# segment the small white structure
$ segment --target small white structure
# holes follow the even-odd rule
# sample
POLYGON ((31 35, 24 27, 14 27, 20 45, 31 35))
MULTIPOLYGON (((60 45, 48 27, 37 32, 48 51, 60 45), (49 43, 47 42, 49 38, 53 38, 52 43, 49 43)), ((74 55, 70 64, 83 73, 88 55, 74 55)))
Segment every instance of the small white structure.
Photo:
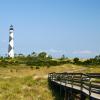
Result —
POLYGON ((14 30, 12 25, 11 24, 9 31, 9 42, 8 53, 8 57, 13 58, 14 58, 14 30))

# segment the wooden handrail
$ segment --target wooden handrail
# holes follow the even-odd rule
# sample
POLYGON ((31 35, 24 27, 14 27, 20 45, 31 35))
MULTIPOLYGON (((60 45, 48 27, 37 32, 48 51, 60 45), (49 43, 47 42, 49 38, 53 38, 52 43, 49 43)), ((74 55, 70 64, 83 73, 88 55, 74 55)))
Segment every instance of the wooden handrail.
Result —
POLYGON ((78 86, 82 89, 80 90, 85 89, 88 91, 90 97, 92 92, 93 93, 100 94, 100 82, 96 83, 98 82, 94 81, 92 83, 92 77, 94 80, 99 79, 100 79, 100 73, 85 73, 87 74, 83 73, 69 73, 63 72, 65 73, 49 73, 48 78, 49 80, 53 81, 57 81, 61 83, 62 82, 66 84, 71 84, 73 88, 74 84, 76 86, 78 86))

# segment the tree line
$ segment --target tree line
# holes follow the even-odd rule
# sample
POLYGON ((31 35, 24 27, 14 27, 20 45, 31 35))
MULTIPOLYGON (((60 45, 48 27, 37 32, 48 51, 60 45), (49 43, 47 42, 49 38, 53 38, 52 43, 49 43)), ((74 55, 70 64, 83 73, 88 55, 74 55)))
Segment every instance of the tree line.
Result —
POLYGON ((13 58, 4 57, 0 57, 0 66, 6 67, 7 65, 11 65, 26 64, 28 66, 37 66, 37 68, 41 66, 48 66, 46 67, 61 65, 61 64, 65 64, 67 62, 62 59, 64 58, 59 59, 55 59, 51 57, 53 56, 47 54, 46 52, 42 52, 38 54, 34 52, 26 56, 24 54, 20 54, 14 55, 16 56, 12 59, 13 58))
POLYGON ((100 65, 100 55, 96 56, 94 58, 90 58, 86 60, 82 61, 78 58, 76 58, 78 57, 74 58, 73 62, 74 64, 83 65, 100 65))
POLYGON ((42 52, 38 54, 36 52, 32 52, 32 53, 26 56, 24 54, 20 54, 16 55, 15 56, 13 59, 6 57, 0 57, 0 66, 5 67, 9 65, 11 66, 11 65, 26 64, 28 66, 36 66, 38 68, 42 66, 47 66, 47 67, 60 65, 64 64, 68 64, 68 63, 72 64, 83 65, 100 65, 100 55, 96 56, 93 58, 87 59, 83 61, 79 58, 77 57, 73 58, 75 59, 70 59, 67 57, 64 56, 66 55, 62 55, 60 58, 54 59, 50 54, 49 56, 46 52, 42 52))

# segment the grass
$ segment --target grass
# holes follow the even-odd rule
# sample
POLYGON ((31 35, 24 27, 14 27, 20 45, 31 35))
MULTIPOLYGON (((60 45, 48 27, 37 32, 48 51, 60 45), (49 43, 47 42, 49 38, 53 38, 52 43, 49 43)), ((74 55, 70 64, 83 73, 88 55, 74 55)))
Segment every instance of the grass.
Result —
POLYGON ((48 99, 49 100, 53 100, 53 98, 49 89, 48 88, 47 80, 37 79, 39 80, 33 80, 33 77, 31 76, 26 76, 28 77, 19 78, 15 77, 6 79, 0 79, 1 80, 0 83, 0 100, 46 100, 47 97, 48 99))
POLYGON ((34 66, 32 69, 30 65, 30 67, 25 65, 13 66, 9 66, 5 68, 0 67, 0 77, 18 77, 29 76, 33 75, 31 76, 44 76, 49 74, 47 73, 54 72, 82 72, 86 73, 91 72, 95 72, 100 73, 100 66, 86 66, 82 67, 84 66, 80 66, 69 64, 65 65, 67 64, 59 66, 53 66, 49 68, 45 67, 41 67, 40 69, 36 69, 34 66))
POLYGON ((65 65, 57 66, 53 66, 49 68, 45 67, 41 67, 40 69, 36 69, 33 65, 33 68, 24 65, 14 66, 9 66, 5 68, 1 67, 0 68, 0 100, 55 100, 55 98, 52 94, 52 93, 49 88, 48 85, 47 77, 48 73, 53 72, 85 72, 83 73, 92 72, 96 72, 100 73, 100 66, 94 66, 88 67, 86 66, 82 67, 84 66, 80 66, 69 64, 65 65))

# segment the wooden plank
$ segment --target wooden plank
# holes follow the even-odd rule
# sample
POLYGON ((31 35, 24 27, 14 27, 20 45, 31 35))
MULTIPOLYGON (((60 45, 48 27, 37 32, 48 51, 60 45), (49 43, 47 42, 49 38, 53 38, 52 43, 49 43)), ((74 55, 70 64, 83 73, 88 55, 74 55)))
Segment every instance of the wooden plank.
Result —
POLYGON ((98 83, 94 83, 94 81, 92 85, 91 83, 91 78, 94 77, 92 78, 96 77, 94 78, 100 78, 100 73, 85 73, 87 74, 79 73, 50 73, 48 77, 50 80, 60 85, 75 89, 85 93, 85 94, 90 95, 90 96, 95 98, 100 99, 100 84, 98 83))

